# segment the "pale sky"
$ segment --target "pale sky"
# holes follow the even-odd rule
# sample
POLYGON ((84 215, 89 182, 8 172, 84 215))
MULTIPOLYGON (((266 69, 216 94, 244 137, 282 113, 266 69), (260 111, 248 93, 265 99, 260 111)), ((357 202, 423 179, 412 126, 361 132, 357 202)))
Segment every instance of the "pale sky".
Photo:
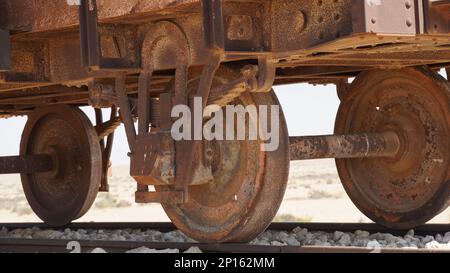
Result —
MULTIPOLYGON (((339 101, 334 86, 314 86, 305 84, 276 87, 276 91, 286 115, 291 136, 328 134, 333 134, 333 129, 335 116, 339 105, 339 101)), ((6 120, 0 120, 1 139, 0 142, 0 156, 18 155, 19 151, 21 133, 27 118, 13 118, 6 120)), ((114 165, 122 165, 129 164, 129 159, 127 158, 128 146, 123 128, 119 128, 114 148, 112 159, 114 165)), ((91 119, 95 116, 90 108, 85 108, 91 119)))

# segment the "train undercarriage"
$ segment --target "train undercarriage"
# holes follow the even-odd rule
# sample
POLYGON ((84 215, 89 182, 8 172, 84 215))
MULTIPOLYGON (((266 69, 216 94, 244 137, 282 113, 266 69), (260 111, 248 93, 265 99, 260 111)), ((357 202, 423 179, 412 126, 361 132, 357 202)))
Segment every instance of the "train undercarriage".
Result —
MULTIPOLYGON (((80 218, 89 210, 99 191, 108 191, 108 172, 115 131, 122 123, 125 127, 130 150, 131 175, 137 182, 136 203, 161 203, 173 223, 187 235, 200 242, 244 242, 252 240, 271 223, 282 201, 288 180, 290 160, 336 158, 339 175, 348 194, 357 207, 373 221, 391 228, 412 228, 427 222, 450 205, 450 82, 437 72, 450 66, 450 1, 275 0, 231 1, 209 0, 144 1, 94 0, 57 1, 35 0, 1 0, 0 8, 0 117, 29 116, 22 138, 19 156, 0 158, 0 173, 20 173, 25 194, 34 212, 47 224, 61 226, 80 218), (282 111, 269 113, 278 120, 278 148, 268 151, 261 149, 264 139, 215 140, 191 139, 175 140, 171 132, 174 125, 173 108, 178 105, 204 109, 212 105, 221 109, 231 106, 280 106, 272 86, 295 83, 336 84, 341 104, 336 120, 335 136, 294 137, 289 135, 282 111), (81 110, 84 105, 96 108, 96 125, 92 123, 81 110), (111 116, 106 120, 101 109, 111 109, 111 116), (199 106, 194 103, 196 97, 201 101, 199 106)), ((241 126, 247 133, 257 120, 250 116, 241 126)), ((201 116, 200 123, 207 123, 209 119, 201 116)))

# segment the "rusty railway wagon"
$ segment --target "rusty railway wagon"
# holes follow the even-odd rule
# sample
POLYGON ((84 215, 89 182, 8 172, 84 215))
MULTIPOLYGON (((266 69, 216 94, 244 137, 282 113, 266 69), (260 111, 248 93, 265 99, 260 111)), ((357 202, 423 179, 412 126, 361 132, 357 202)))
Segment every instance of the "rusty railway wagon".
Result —
MULTIPOLYGON (((0 173, 20 173, 26 197, 35 213, 46 223, 59 226, 79 218, 88 211, 99 191, 108 191, 108 170, 115 129, 124 123, 130 148, 131 174, 137 182, 136 201, 140 203, 161 203, 170 218, 182 232, 201 242, 238 242, 251 240, 266 228, 276 214, 286 189, 290 160, 335 158, 342 183, 356 206, 375 222, 393 228, 410 228, 423 224, 448 207, 450 182, 450 83, 437 72, 450 66, 450 1, 420 0, 202 0, 0 0, 0 117, 29 116, 23 133, 19 156, 0 158, 0 173), (280 145, 276 151, 261 151, 262 140, 216 141, 174 141, 170 133, 174 121, 170 112, 174 105, 191 105, 194 97, 203 98, 203 105, 240 106, 279 105, 271 86, 293 83, 335 84, 341 103, 333 136, 290 137, 282 113, 279 133, 280 145), (80 107, 91 105, 96 109, 96 121, 91 123, 80 107), (111 109, 111 117, 103 117, 102 109, 111 109)), ((252 119, 243 125, 251 126, 252 119)))

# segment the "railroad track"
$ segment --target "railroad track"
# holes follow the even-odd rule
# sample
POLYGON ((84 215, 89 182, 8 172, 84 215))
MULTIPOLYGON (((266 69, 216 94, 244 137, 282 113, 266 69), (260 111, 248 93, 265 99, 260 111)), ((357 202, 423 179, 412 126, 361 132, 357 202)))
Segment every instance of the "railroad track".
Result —
MULTIPOLYGON (((82 240, 77 242, 81 248, 82 252, 89 252, 96 248, 100 248, 110 253, 120 253, 143 247, 160 250, 169 249, 178 249, 182 252, 196 246, 206 253, 448 253, 450 250, 432 249, 374 249, 355 247, 326 247, 304 246, 300 247, 294 246, 270 246, 243 244, 208 244, 194 243, 160 242, 126 241, 82 240)), ((154 230, 162 232, 169 232, 177 230, 171 223, 75 223, 61 228, 55 228, 44 224, 30 223, 9 223, 7 224, 0 224, 0 228, 4 227, 9 230, 36 228, 43 230, 62 230, 66 229, 77 230, 122 230, 126 229, 141 230, 154 230)), ((310 231, 332 233, 336 231, 346 232, 354 232, 358 230, 367 231, 371 233, 387 233, 397 236, 404 236, 408 231, 402 230, 391 230, 375 224, 345 224, 323 223, 273 223, 268 230, 275 231, 290 231, 300 226, 310 231)), ((10 252, 19 253, 25 252, 62 253, 72 252, 67 245, 73 240, 27 239, 0 238, 0 253, 10 252)), ((415 229, 415 234, 421 236, 444 234, 450 231, 450 225, 440 224, 429 224, 415 229)))

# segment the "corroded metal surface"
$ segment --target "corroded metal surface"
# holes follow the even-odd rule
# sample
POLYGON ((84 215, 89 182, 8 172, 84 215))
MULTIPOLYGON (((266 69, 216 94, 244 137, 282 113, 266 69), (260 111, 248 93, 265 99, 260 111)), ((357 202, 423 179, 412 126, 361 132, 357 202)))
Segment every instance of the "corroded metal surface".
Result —
POLYGON ((398 152, 400 148, 400 141, 395 132, 385 132, 387 133, 373 134, 366 134, 335 136, 322 136, 300 137, 290 137, 290 148, 291 160, 302 160, 326 158, 356 158, 379 157, 394 157, 398 152))
POLYGON ((55 169, 49 172, 29 174, 21 174, 22 184, 28 201, 33 210, 43 221, 52 225, 64 225, 84 215, 94 202, 102 180, 102 157, 98 137, 94 128, 87 117, 79 110, 64 105, 37 109, 29 118, 24 131, 21 144, 21 155, 44 154, 50 154, 54 156, 55 169))
MULTIPOLYGON (((211 183, 189 187, 187 202, 181 204, 163 203, 163 207, 175 225, 187 235, 201 242, 236 242, 249 241, 255 237, 267 227, 275 215, 283 198, 288 177, 289 167, 287 129, 283 116, 281 116, 281 140, 280 149, 274 152, 262 152, 260 148, 261 141, 215 141, 211 143, 213 180, 211 183)), ((250 105, 269 105, 278 104, 275 95, 271 93, 251 94, 247 93, 235 100, 233 104, 250 105)), ((240 75, 237 73, 221 68, 216 76, 215 84, 223 84, 240 75)), ((157 187, 158 192, 170 191, 170 187, 157 187)), ((196 84, 189 89, 195 93, 196 84)))
POLYGON ((134 151, 131 155, 131 176, 141 184, 146 185, 168 185, 173 184, 175 173, 175 144, 169 132, 162 134, 145 134, 137 137, 134 147, 134 151))
POLYGON ((337 165, 340 176, 346 190, 357 207, 370 218, 376 222, 394 228, 410 228, 425 223, 448 206, 450 193, 450 137, 450 87, 447 81, 432 70, 425 68, 381 71, 365 72, 358 77, 351 87, 340 108, 336 124, 336 134, 375 133, 386 130, 395 132, 400 138, 401 148, 394 158, 337 159, 337 165))
MULTIPOLYGON (((0 6, 2 13, 2 25, 8 29, 28 31, 46 31, 71 27, 78 25, 78 10, 77 6, 69 6, 65 0, 56 0, 52 1, 44 0, 2 0, 0 6)), ((119 17, 127 17, 139 14, 157 12, 162 10, 166 13, 171 10, 180 6, 200 2, 197 0, 155 0, 150 1, 134 0, 98 0, 99 15, 99 19, 104 20, 110 20, 119 17)))
POLYGON ((28 173, 29 174, 43 172, 48 172, 52 170, 54 166, 53 165, 53 159, 51 155, 26 155, 28 156, 4 157, 0 157, 0 174, 28 173))
MULTIPOLYGON (((249 65, 258 61, 258 80, 267 79, 259 84, 261 91, 269 91, 273 85, 304 82, 319 83, 335 83, 343 79, 356 76, 359 72, 377 68, 395 68, 420 65, 445 66, 450 57, 450 40, 445 27, 448 23, 445 1, 425 1, 432 6, 421 10, 415 5, 399 5, 395 2, 385 1, 381 7, 352 5, 352 0, 335 0, 312 1, 305 0, 239 1, 221 1, 205 2, 196 0, 156 1, 97 0, 98 18, 96 12, 89 13, 89 20, 78 17, 78 6, 67 6, 66 1, 21 0, 11 1, 0 2, 3 22, 0 26, 11 31, 11 71, 0 72, 0 115, 9 114, 14 115, 28 113, 37 105, 45 103, 111 106, 103 103, 114 101, 114 94, 98 91, 92 83, 101 79, 113 81, 111 72, 119 70, 127 74, 126 84, 130 93, 136 92, 137 78, 133 76, 143 70, 151 70, 156 74, 162 70, 173 70, 179 66, 191 67, 207 65, 211 59, 219 56, 219 62, 245 61, 249 65), (360 15, 365 15, 364 23, 371 23, 372 15, 379 15, 379 10, 390 10, 401 9, 396 18, 387 16, 378 19, 379 26, 372 28, 357 22, 360 15), (65 90, 70 85, 71 94, 63 94, 55 86, 65 90), (395 30, 406 29, 409 35, 395 30), (408 32, 413 27, 415 36, 408 32), (409 28, 408 20, 414 21, 409 28), (93 62, 85 62, 90 57, 93 62)), ((157 97, 167 86, 167 82, 157 82, 150 87, 151 97, 157 97)))
POLYGON ((106 177, 114 130, 121 121, 125 124, 132 157, 132 174, 138 181, 137 202, 161 202, 176 225, 193 238, 210 242, 247 241, 262 231, 275 214, 283 195, 287 180, 289 145, 287 130, 283 118, 280 150, 270 153, 260 152, 259 141, 227 142, 182 141, 175 143, 166 136, 172 124, 170 113, 173 104, 189 104, 190 95, 203 97, 203 108, 209 103, 254 105, 279 103, 271 92, 272 85, 304 82, 317 83, 337 83, 342 104, 336 127, 337 136, 294 138, 292 159, 337 157, 339 170, 347 190, 357 205, 374 220, 395 227, 409 227, 428 220, 448 204, 449 128, 448 84, 429 70, 399 69, 410 66, 427 65, 433 68, 447 67, 450 59, 449 1, 417 1, 377 1, 371 4, 357 0, 226 0, 88 0, 81 0, 81 6, 69 6, 67 1, 29 0, 0 0, 0 46, 7 64, 0 71, 0 117, 33 113, 25 131, 22 147, 24 157, 60 146, 66 163, 57 166, 58 171, 23 176, 26 194, 36 212, 47 221, 61 223, 77 218, 91 205, 99 186, 97 172, 103 173, 102 190, 108 190, 106 177), (115 114, 105 124, 97 108, 97 133, 81 113, 56 104, 90 105, 96 108, 120 107, 120 119, 115 114), (346 79, 361 74, 356 81, 350 88, 346 79), (63 198, 66 205, 56 212, 52 211, 63 198), (199 69, 201 76, 193 80, 187 78, 199 69), (157 185, 157 192, 149 192, 149 185, 157 185), (34 113, 35 108, 42 105, 49 106, 34 113), (139 122, 138 131, 133 124, 137 118, 139 122), (75 188, 77 195, 70 191, 69 186, 75 188), (231 69, 223 69, 225 62, 231 69))

